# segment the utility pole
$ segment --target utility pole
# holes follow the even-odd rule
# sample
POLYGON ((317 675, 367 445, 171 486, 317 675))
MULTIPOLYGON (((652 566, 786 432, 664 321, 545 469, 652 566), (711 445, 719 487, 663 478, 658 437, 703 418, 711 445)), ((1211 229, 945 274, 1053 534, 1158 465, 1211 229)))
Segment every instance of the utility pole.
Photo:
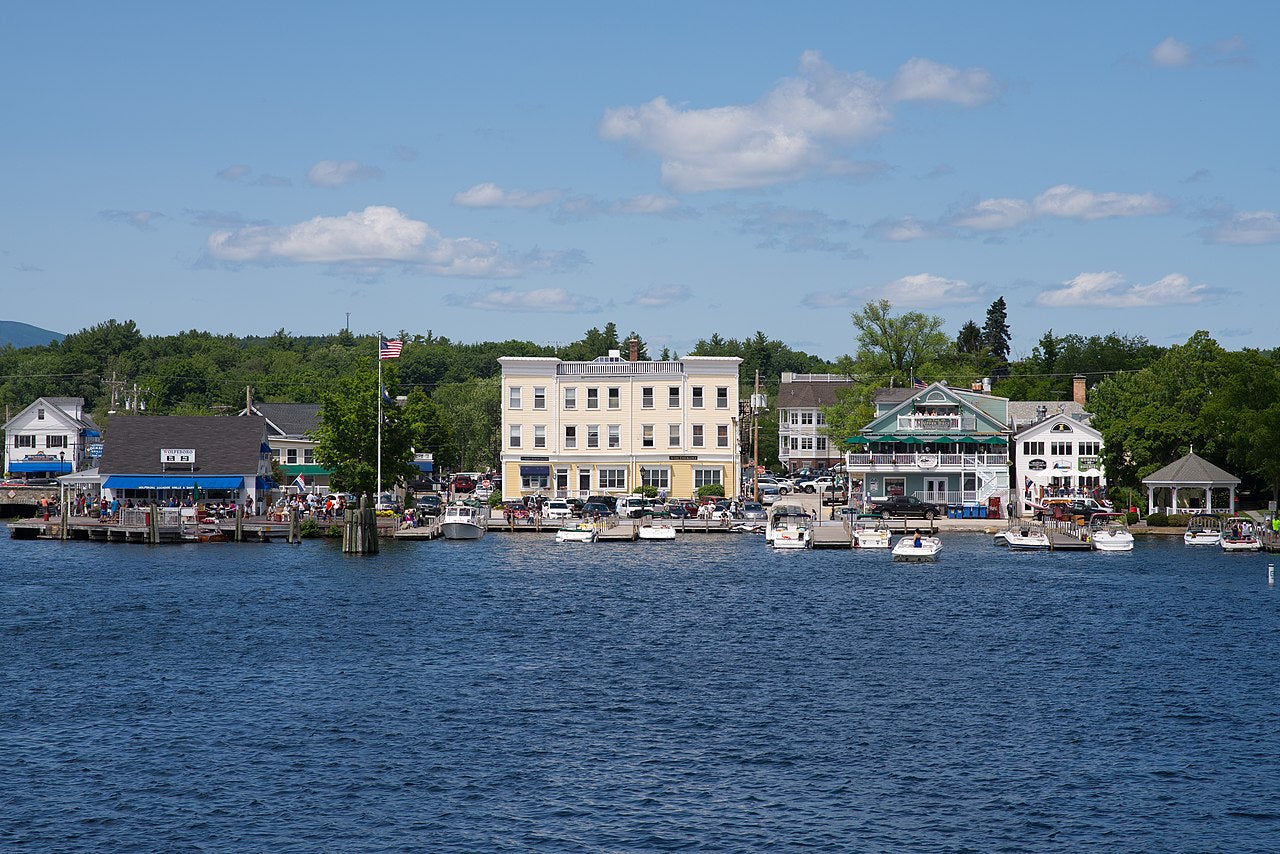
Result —
POLYGON ((752 414, 753 454, 752 464, 753 500, 759 502, 760 497, 759 492, 758 434, 759 430, 758 420, 759 384, 759 372, 758 368, 755 372, 755 382, 751 408, 752 414))

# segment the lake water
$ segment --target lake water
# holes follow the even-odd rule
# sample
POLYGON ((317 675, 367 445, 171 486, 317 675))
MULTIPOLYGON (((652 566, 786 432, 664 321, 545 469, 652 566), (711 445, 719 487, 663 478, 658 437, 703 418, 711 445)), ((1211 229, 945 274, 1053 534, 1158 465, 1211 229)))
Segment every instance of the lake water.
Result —
POLYGON ((980 535, 949 535, 937 565, 892 564, 885 552, 771 552, 757 535, 689 536, 673 544, 554 545, 547 537, 493 534, 478 542, 388 543, 377 557, 344 557, 328 542, 156 547, 0 540, 0 845, 43 850, 605 851, 640 850, 1020 851, 1095 848, 1138 851, 1280 851, 1280 590, 1267 584, 1268 557, 1141 539, 1132 554, 1010 554, 980 535))

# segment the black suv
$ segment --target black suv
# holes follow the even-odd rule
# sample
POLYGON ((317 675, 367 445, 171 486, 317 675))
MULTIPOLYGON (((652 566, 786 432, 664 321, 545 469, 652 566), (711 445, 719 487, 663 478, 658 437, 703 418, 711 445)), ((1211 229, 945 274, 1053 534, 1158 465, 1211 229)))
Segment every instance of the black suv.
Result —
POLYGON ((442 501, 439 495, 435 494, 424 494, 416 497, 414 506, 417 513, 426 516, 438 516, 442 509, 442 501))
POLYGON ((872 502, 872 511, 886 515, 909 517, 918 517, 931 520, 939 516, 945 515, 944 511, 937 505, 922 501, 914 496, 900 495, 872 502))

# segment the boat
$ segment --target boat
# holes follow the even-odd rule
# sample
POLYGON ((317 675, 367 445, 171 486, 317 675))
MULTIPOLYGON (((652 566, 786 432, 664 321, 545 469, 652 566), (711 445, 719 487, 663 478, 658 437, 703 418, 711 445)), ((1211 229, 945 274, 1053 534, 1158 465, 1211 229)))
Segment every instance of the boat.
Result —
POLYGON ((935 561, 942 548, 942 543, 937 536, 920 537, 920 546, 915 545, 916 534, 909 534, 901 537, 892 548, 892 560, 896 562, 916 562, 935 561))
POLYGON ((1134 538, 1128 527, 1126 514, 1116 513, 1096 513, 1089 519, 1089 539, 1094 549, 1100 551, 1131 551, 1134 547, 1134 538))
POLYGON ((882 515, 878 514, 861 514, 853 521, 853 546, 859 548, 890 548, 891 542, 890 532, 882 515))
POLYGON ((452 503, 447 506, 441 519, 441 534, 446 540, 473 540, 482 538, 487 530, 487 510, 464 503, 452 503))
POLYGON ((651 517, 646 517, 637 530, 637 535, 640 540, 669 541, 676 539, 676 530, 674 526, 665 522, 654 523, 651 517))
POLYGON ((1220 546, 1224 552, 1247 552, 1258 551, 1261 547, 1261 543, 1256 534, 1256 524, 1251 520, 1244 517, 1234 516, 1225 521, 1220 542, 1220 546))
POLYGON ((1043 524, 1031 521, 1026 521, 1012 526, 1004 532, 1007 546, 1012 550, 1049 550, 1052 544, 1043 524))
POLYGON ((577 542, 595 542, 598 538, 598 529, 592 522, 582 521, 575 521, 564 525, 556 532, 555 539, 556 543, 577 542))
POLYGON ((1223 522, 1220 516, 1212 514, 1195 514, 1189 521, 1188 526, 1183 538, 1185 545, 1219 545, 1223 536, 1223 522))
POLYGON ((812 547, 812 517, 800 505, 774 505, 769 515, 765 533, 766 542, 779 549, 802 549, 812 547))

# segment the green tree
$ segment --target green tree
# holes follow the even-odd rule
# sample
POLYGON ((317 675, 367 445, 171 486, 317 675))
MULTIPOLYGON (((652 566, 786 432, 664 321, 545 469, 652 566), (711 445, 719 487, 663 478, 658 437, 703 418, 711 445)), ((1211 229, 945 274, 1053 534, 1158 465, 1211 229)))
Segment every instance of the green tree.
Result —
POLYGON ((912 374, 928 378, 948 373, 955 369, 955 358, 950 338, 943 332, 943 318, 910 311, 897 316, 891 315, 891 303, 884 299, 867 303, 861 311, 851 316, 857 333, 856 373, 877 382, 898 378, 907 381, 912 374))
POLYGON ((1008 358, 1010 353, 1010 332, 1007 320, 1006 304, 1002 296, 989 306, 982 332, 982 346, 992 357, 994 361, 992 375, 996 377, 1006 376, 1009 372, 1008 358))
MULTIPOLYGON (((367 367, 338 382, 336 388, 322 396, 319 427, 316 432, 318 462, 332 472, 331 483, 337 490, 372 495, 377 488, 378 430, 378 386, 376 373, 367 367)), ((395 404, 384 404, 382 431, 382 485, 385 489, 411 477, 416 470, 411 464, 415 437, 413 425, 395 404)), ((392 367, 384 370, 384 379, 394 384, 396 370, 392 367)))
POLYGON ((982 330, 970 319, 960 329, 955 342, 957 353, 973 355, 982 353, 982 330))
POLYGON ((447 384, 440 387, 432 397, 441 414, 441 430, 443 462, 448 467, 465 470, 481 470, 496 466, 499 457, 500 403, 500 380, 496 377, 447 384))

